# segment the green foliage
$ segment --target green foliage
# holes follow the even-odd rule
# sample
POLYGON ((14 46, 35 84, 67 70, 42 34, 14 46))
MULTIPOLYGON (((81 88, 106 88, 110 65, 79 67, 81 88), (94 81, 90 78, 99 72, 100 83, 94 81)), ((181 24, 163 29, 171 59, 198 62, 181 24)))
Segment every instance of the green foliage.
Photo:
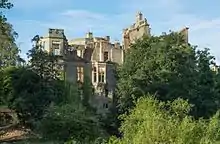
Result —
POLYGON ((61 141, 73 141, 85 143, 88 143, 92 141, 94 142, 98 137, 103 136, 104 136, 104 132, 101 128, 97 118, 96 117, 93 112, 89 111, 83 104, 78 93, 74 93, 76 92, 76 88, 73 84, 73 86, 74 87, 70 87, 70 91, 69 96, 66 97, 70 100, 68 100, 67 103, 62 103, 61 105, 55 106, 50 107, 46 113, 45 113, 44 117, 39 123, 38 128, 37 130, 41 132, 42 136, 47 139, 49 139, 61 141), (71 91, 72 88, 74 89, 71 91))
POLYGON ((59 63, 59 57, 45 51, 43 46, 40 43, 40 37, 41 36, 37 35, 31 40, 36 44, 34 44, 32 49, 27 53, 28 57, 29 59, 30 57, 29 63, 29 67, 43 79, 46 81, 54 80, 58 80, 61 76, 62 70, 61 71, 61 66, 59 63))
POLYGON ((188 99, 190 103, 194 104, 195 106, 192 110, 192 114, 197 117, 203 116, 208 117, 216 112, 219 107, 217 104, 219 101, 219 96, 218 89, 216 89, 216 74, 211 71, 210 66, 213 57, 211 57, 207 49, 196 52, 196 48, 185 42, 182 36, 176 33, 171 33, 159 36, 145 37, 136 41, 136 43, 132 45, 126 56, 125 62, 120 69, 119 76, 117 93, 119 106, 122 113, 126 112, 130 108, 134 107, 134 102, 140 97, 149 93, 154 95, 155 93, 157 98, 164 101, 171 100, 178 98, 188 99))
POLYGON ((193 99, 197 99, 193 101, 195 103, 196 107, 193 112, 200 116, 210 116, 210 115, 215 113, 220 107, 219 103, 220 99, 220 92, 219 94, 220 87, 217 86, 220 84, 219 81, 215 81, 219 78, 218 77, 217 73, 211 70, 210 67, 215 65, 214 61, 214 57, 210 55, 209 50, 210 49, 203 49, 205 50, 201 50, 197 51, 197 63, 196 69, 197 71, 195 80, 195 84, 194 88, 196 91, 195 95, 194 95, 193 99))
POLYGON ((3 106, 4 104, 3 91, 3 85, 2 80, 3 82, 3 78, 2 74, 3 76, 3 72, 0 68, 0 106, 3 106))
POLYGON ((2 93, 2 100, 4 100, 4 104, 8 106, 10 108, 16 111, 20 119, 24 122, 26 122, 36 118, 40 118, 46 106, 48 106, 53 99, 49 93, 51 89, 46 89, 49 87, 42 87, 41 80, 39 76, 30 70, 28 70, 25 68, 21 68, 9 67, 4 70, 3 73, 2 86, 3 84, 2 93))
POLYGON ((102 116, 101 114, 100 118, 100 122, 102 123, 102 128, 110 135, 120 136, 119 133, 118 129, 120 125, 120 121, 118 119, 118 110, 114 105, 110 107, 108 112, 104 115, 106 116, 102 116))
POLYGON ((93 97, 94 93, 93 92, 93 86, 90 79, 87 75, 85 75, 84 80, 82 87, 83 95, 82 100, 82 104, 87 108, 89 109, 87 110, 91 110, 92 108, 90 102, 90 101, 93 97))
POLYGON ((9 9, 13 7, 13 4, 8 1, 10 0, 1 0, 0 3, 0 8, 7 9, 9 9))
MULTIPOLYGON (((19 54, 19 50, 15 42, 16 36, 17 38, 17 34, 14 30, 11 24, 7 22, 7 18, 0 12, 0 69, 8 66, 12 66, 16 65, 17 62, 19 58, 18 52, 19 54)), ((13 5, 7 0, 2 0, 0 3, 0 9, 10 9, 13 5)))
POLYGON ((6 105, 10 108, 16 111, 22 123, 29 124, 29 123, 33 124, 34 121, 41 119, 45 109, 52 103, 60 103, 66 99, 62 96, 65 90, 64 82, 59 79, 59 71, 55 68, 57 63, 57 58, 44 52, 40 47, 36 45, 29 53, 30 61, 30 65, 27 67, 12 67, 6 68, 2 70, 2 74, 0 78, 1 85, 0 96, 1 103, 6 105))
POLYGON ((41 131, 44 137, 49 139, 62 141, 73 140, 84 142, 87 142, 95 140, 102 133, 100 127, 98 126, 98 122, 93 115, 87 113, 83 107, 80 108, 73 105, 66 104, 68 105, 63 105, 59 107, 52 107, 45 116, 41 122, 41 131))
POLYGON ((116 144, 126 144, 130 143, 141 144, 162 143, 177 144, 207 144, 211 143, 216 144, 220 142, 220 135, 219 133, 220 129, 219 116, 219 112, 213 117, 211 119, 207 120, 202 119, 196 120, 193 117, 189 116, 189 112, 192 107, 188 102, 181 99, 177 99, 172 102, 170 101, 166 102, 162 102, 158 100, 151 96, 145 96, 145 98, 140 98, 136 104, 136 107, 127 115, 122 115, 123 122, 120 129, 124 136, 121 139, 111 138, 109 143, 116 144))

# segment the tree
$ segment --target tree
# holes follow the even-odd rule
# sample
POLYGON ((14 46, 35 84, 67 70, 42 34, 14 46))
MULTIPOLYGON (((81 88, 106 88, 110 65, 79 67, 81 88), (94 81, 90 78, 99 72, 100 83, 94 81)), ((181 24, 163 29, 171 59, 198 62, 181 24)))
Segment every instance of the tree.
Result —
POLYGON ((91 102, 91 98, 92 100, 94 95, 93 90, 93 86, 91 81, 89 77, 90 76, 85 75, 83 84, 82 85, 82 90, 83 94, 82 99, 82 104, 89 110, 93 110, 95 111, 90 102, 91 102))
MULTIPOLYGON (((16 32, 14 30, 11 24, 7 22, 7 18, 1 13, 0 14, 0 68, 6 67, 8 66, 12 66, 16 65, 17 62, 19 58, 19 50, 15 42, 16 37, 18 36, 16 32)), ((0 2, 0 9, 9 9, 13 7, 13 6, 8 0, 4 0, 0 2)))
POLYGON ((49 84, 49 82, 47 87, 43 87, 45 81, 41 79, 40 76, 31 70, 25 67, 21 68, 22 67, 8 67, 3 70, 2 73, 0 80, 1 88, 0 93, 1 91, 0 99, 2 103, 2 105, 4 105, 8 107, 16 112, 21 123, 27 126, 31 126, 32 129, 32 127, 36 121, 41 120, 42 117, 46 109, 52 104, 58 104, 63 103, 65 102, 67 98, 65 96, 65 87, 63 82, 61 81, 54 81, 49 84))
POLYGON ((123 119, 122 125, 120 129, 123 135, 122 139, 118 139, 113 137, 109 140, 109 143, 113 144, 126 144, 130 143, 141 144, 160 143, 179 144, 206 144, 211 143, 216 144, 220 142, 220 136, 219 132, 220 128, 219 119, 219 112, 213 117, 208 120, 208 121, 203 119, 195 120, 193 117, 189 116, 189 112, 192 107, 188 102, 182 99, 177 99, 173 101, 163 102, 156 99, 152 96, 146 95, 148 96, 143 97, 138 100, 134 109, 130 110, 130 113, 126 115, 121 115, 121 119, 123 119))
POLYGON ((11 109, 16 111, 18 116, 22 123, 28 123, 34 119, 36 119, 40 118, 46 106, 50 103, 51 99, 47 96, 47 92, 46 89, 41 89, 41 80, 39 76, 31 71, 25 68, 8 67, 10 68, 5 68, 3 72, 3 77, 1 80, 2 85, 3 85, 2 99, 4 100, 4 104, 8 106, 11 109))
POLYGON ((41 37, 35 36, 33 40, 38 44, 36 45, 29 51, 28 55, 30 58, 30 65, 21 67, 10 67, 6 68, 1 71, 0 81, 1 85, 0 92, 0 100, 1 104, 3 104, 16 111, 22 124, 28 125, 29 126, 33 126, 34 122, 40 120, 44 114, 44 110, 48 108, 48 106, 53 103, 57 104, 65 101, 64 94, 65 90, 64 81, 59 80, 59 75, 57 67, 57 57, 49 54, 43 51, 42 47, 38 43, 41 37))
POLYGON ((9 106, 12 109, 16 110, 21 121, 25 124, 33 124, 33 122, 41 119, 45 109, 52 103, 62 103, 65 98, 63 98, 64 88, 64 81, 60 80, 59 77, 60 71, 57 57, 44 51, 43 47, 40 44, 40 38, 38 35, 33 38, 35 44, 28 54, 29 58, 30 58, 29 65, 24 67, 10 68, 3 70, 4 74, 1 80, 3 86, 1 92, 2 100, 5 100, 5 104, 9 106))
POLYGON ((109 109, 109 110, 106 114, 105 112, 105 116, 101 115, 100 116, 100 121, 102 125, 102 127, 110 136, 113 135, 119 137, 121 136, 120 133, 118 129, 120 125, 120 120, 119 122, 118 117, 119 115, 118 110, 115 106, 111 106, 109 109))
POLYGON ((0 3, 0 8, 7 9, 9 9, 13 7, 13 4, 8 1, 10 0, 2 0, 0 3))
POLYGON ((29 62, 29 67, 41 77, 41 78, 47 80, 45 81, 55 80, 59 79, 61 71, 61 69, 60 71, 61 65, 59 65, 59 58, 61 57, 56 56, 51 53, 46 52, 43 46, 41 45, 40 41, 40 37, 41 36, 37 35, 33 37, 32 42, 34 42, 33 47, 27 54, 30 59, 29 62))
POLYGON ((197 117, 203 116, 207 117, 215 113, 218 108, 216 104, 219 99, 219 93, 213 87, 216 74, 212 72, 209 67, 212 59, 207 50, 201 51, 197 51, 195 46, 192 46, 186 42, 181 34, 171 32, 171 33, 158 36, 145 37, 136 41, 136 43, 132 45, 126 56, 125 61, 121 68, 120 68, 117 93, 119 106, 122 114, 134 106, 134 101, 146 94, 156 94, 157 98, 164 101, 171 100, 178 98, 188 99, 190 103, 195 104, 195 106, 192 111, 192 114, 197 117), (210 89, 211 91, 204 93, 201 91, 205 89, 210 89), (209 81, 208 85, 204 84, 209 81))
POLYGON ((217 86, 220 84, 219 81, 217 81, 218 78, 217 73, 210 68, 211 66, 215 66, 214 57, 210 55, 209 51, 210 50, 206 48, 203 50, 198 50, 196 55, 197 57, 196 70, 197 70, 195 82, 196 86, 194 88, 196 91, 196 93, 192 99, 191 97, 192 103, 194 103, 196 107, 195 108, 193 111, 193 113, 199 116, 203 116, 207 117, 215 113, 219 107, 220 95, 219 90, 220 88, 217 86))
POLYGON ((96 116, 92 111, 88 109, 88 105, 85 105, 84 101, 81 101, 81 97, 77 91, 76 86, 71 84, 69 85, 70 87, 66 90, 71 93, 65 93, 68 95, 64 96, 67 98, 65 102, 58 105, 56 105, 49 107, 41 121, 39 121, 36 131, 40 133, 45 139, 55 140, 61 142, 70 141, 70 143, 72 142, 83 143, 94 143, 95 140, 99 137, 105 137, 105 131, 102 130, 99 122, 96 116))
POLYGON ((95 116, 87 111, 86 111, 85 107, 78 107, 75 105, 71 104, 68 104, 64 105, 51 107, 39 124, 40 124, 38 128, 38 132, 40 131, 43 137, 47 139, 60 141, 63 142, 67 141, 72 140, 79 142, 83 142, 87 143, 91 141, 93 141, 100 136, 103 136, 104 133, 103 133, 98 121, 95 116))

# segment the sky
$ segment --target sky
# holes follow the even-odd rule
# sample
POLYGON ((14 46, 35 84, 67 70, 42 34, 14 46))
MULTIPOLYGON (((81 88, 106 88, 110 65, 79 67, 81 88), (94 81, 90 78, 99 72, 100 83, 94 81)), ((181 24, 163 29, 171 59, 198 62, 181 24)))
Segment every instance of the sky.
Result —
POLYGON ((14 8, 5 12, 9 22, 13 24, 15 30, 19 35, 17 42, 21 50, 21 56, 26 59, 26 53, 31 47, 31 38, 37 34, 43 36, 47 34, 49 28, 60 28, 64 29, 66 35, 69 40, 79 37, 84 37, 88 31, 92 31, 95 36, 104 36, 109 35, 112 41, 117 40, 121 41, 122 37, 122 29, 131 25, 135 20, 135 16, 138 11, 141 11, 148 21, 150 25, 152 34, 157 35, 170 30, 177 31, 185 27, 189 27, 189 40, 193 45, 197 45, 201 48, 210 48, 211 52, 216 58, 217 62, 220 63, 220 0, 213 0, 210 2, 207 0, 105 0, 107 1, 101 0, 10 0, 14 4, 14 8))

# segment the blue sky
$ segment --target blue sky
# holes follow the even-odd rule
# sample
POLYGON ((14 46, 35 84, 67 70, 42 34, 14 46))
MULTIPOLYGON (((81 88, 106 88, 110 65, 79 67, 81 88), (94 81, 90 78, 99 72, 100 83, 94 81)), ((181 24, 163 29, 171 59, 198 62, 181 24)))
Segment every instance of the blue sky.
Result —
POLYGON ((121 40, 122 29, 128 26, 134 22, 136 13, 137 11, 141 11, 147 19, 152 30, 151 33, 157 35, 170 30, 179 30, 185 26, 189 26, 189 38, 191 43, 199 46, 200 47, 209 47, 213 55, 216 56, 218 63, 220 63, 220 48, 219 50, 220 42, 220 0, 213 0, 210 2, 206 0, 105 0, 107 1, 99 0, 20 0, 11 0, 15 5, 13 9, 5 12, 9 21, 14 25, 14 29, 19 33, 19 37, 17 41, 22 51, 22 57, 24 57, 27 50, 31 48, 31 38, 37 34, 44 36, 47 32, 49 27, 52 28, 64 28, 68 39, 79 37, 83 37, 90 29, 93 32, 95 36, 103 36, 110 35, 112 40, 121 40))

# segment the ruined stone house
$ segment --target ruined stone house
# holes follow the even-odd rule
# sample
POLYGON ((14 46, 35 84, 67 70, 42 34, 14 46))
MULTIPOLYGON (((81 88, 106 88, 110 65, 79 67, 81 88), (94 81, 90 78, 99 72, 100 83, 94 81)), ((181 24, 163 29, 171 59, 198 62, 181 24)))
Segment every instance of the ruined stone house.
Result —
MULTIPOLYGON (((136 16, 136 20, 134 24, 127 28, 123 30, 122 41, 122 45, 118 42, 111 42, 110 36, 100 37, 95 37, 92 32, 88 32, 85 37, 73 39, 68 41, 64 33, 64 29, 49 29, 47 36, 46 36, 41 39, 41 43, 46 51, 51 52, 55 55, 63 56, 63 61, 65 76, 66 80, 73 83, 83 82, 86 75, 90 79, 94 87, 95 91, 95 97, 91 102, 102 112, 108 109, 112 102, 113 96, 115 89, 116 85, 116 81, 114 76, 115 64, 122 64, 124 60, 124 56, 127 49, 129 49, 130 44, 134 43, 136 39, 140 39, 144 35, 150 36, 150 28, 146 18, 144 18, 142 13, 138 12, 136 16)), ((188 28, 186 28, 181 31, 186 37, 187 42, 188 40, 188 28)))
POLYGON ((115 64, 123 64, 123 55, 124 53, 122 47, 119 42, 111 43, 109 36, 103 37, 94 37, 92 32, 88 32, 85 37, 75 39, 68 41, 64 33, 64 30, 60 29, 49 29, 47 36, 41 38, 40 42, 46 51, 58 56, 62 56, 63 63, 65 75, 66 80, 72 83, 83 82, 85 77, 90 78, 91 81, 94 87, 95 97, 91 100, 92 104, 93 104, 101 110, 107 110, 111 103, 116 85, 115 77, 114 76, 115 64))

